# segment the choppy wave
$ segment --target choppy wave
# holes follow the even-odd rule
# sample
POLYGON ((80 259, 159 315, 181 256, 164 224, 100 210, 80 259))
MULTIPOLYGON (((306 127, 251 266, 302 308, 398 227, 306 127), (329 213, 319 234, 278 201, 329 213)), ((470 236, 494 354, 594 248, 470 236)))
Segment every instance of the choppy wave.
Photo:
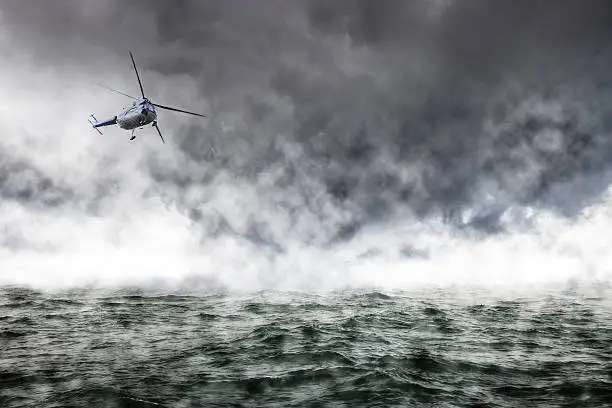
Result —
POLYGON ((562 406, 601 407, 612 398, 610 370, 612 363, 612 306, 609 301, 609 287, 593 291, 543 292, 522 297, 500 296, 485 293, 436 291, 406 293, 350 292, 322 295, 263 292, 242 297, 220 293, 196 296, 151 294, 138 291, 110 293, 79 291, 50 295, 25 289, 5 288, 0 294, 0 405, 7 408, 18 407, 100 406, 113 407, 268 406, 478 406, 562 406))

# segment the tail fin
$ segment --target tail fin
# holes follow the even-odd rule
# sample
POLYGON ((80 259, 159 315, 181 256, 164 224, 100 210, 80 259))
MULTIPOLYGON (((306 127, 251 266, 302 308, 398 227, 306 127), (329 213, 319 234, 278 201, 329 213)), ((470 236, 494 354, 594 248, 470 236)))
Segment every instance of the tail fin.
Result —
POLYGON ((92 114, 89 116, 93 119, 93 123, 92 120, 88 119, 88 121, 97 132, 102 135, 102 133, 95 125, 100 122, 95 118, 94 114, 92 114))

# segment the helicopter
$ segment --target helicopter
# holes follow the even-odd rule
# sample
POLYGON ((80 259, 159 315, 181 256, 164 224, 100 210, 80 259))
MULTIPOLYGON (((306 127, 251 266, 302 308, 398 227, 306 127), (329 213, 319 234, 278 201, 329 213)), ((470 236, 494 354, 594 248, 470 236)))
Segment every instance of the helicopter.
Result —
POLYGON ((142 98, 138 98, 116 90, 101 84, 97 84, 107 89, 136 100, 131 105, 112 118, 101 122, 97 120, 93 113, 88 121, 97 132, 101 134, 103 133, 97 128, 112 125, 117 125, 121 128, 127 130, 131 130, 130 142, 135 139, 134 131, 137 129, 143 129, 146 125, 151 124, 155 127, 163 143, 165 142, 157 123, 157 115, 155 107, 168 110, 180 112, 202 117, 207 116, 196 113, 154 103, 145 96, 142 83, 138 73, 132 52, 129 52, 139 84, 142 96, 142 98))

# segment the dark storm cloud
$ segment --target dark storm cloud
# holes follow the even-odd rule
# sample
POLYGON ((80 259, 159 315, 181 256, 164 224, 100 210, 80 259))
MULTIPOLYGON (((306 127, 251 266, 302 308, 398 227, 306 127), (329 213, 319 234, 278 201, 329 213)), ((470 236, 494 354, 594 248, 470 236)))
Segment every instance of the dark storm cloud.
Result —
MULTIPOLYGON (((229 171, 256 184, 257 176, 280 164, 285 169, 275 188, 286 195, 276 201, 290 218, 304 209, 318 215, 322 224, 330 221, 322 208, 330 204, 353 215, 339 223, 336 232, 329 241, 353 238, 364 224, 385 220, 407 209, 420 217, 443 214, 447 222, 489 234, 502 231, 501 217, 509 207, 534 205, 549 208, 571 216, 598 197, 605 188, 612 150, 609 136, 610 107, 605 103, 611 84, 612 5, 607 1, 423 1, 313 0, 305 2, 261 1, 159 1, 105 2, 98 15, 86 13, 73 2, 0 2, 5 21, 18 33, 29 32, 62 48, 62 41, 77 34, 86 40, 125 55, 127 47, 137 47, 141 66, 165 74, 188 74, 198 82, 201 96, 209 102, 210 116, 205 125, 193 124, 174 137, 191 163, 173 170, 149 161, 152 179, 167 190, 175 185, 175 200, 194 221, 202 221, 202 214, 182 195, 187 186, 211 186, 220 171, 229 171), (288 157, 286 145, 300 145, 300 155, 288 157), (323 187, 326 199, 311 198, 323 187), (303 195, 303 201, 291 200, 294 194, 303 195)), ((242 232, 261 241, 261 222, 255 215, 251 228, 242 232)))
POLYGON ((0 199, 5 202, 8 201, 14 201, 29 206, 40 209, 57 207, 71 201, 74 197, 74 193, 69 187, 62 184, 45 175, 42 171, 24 158, 18 157, 6 150, 0 148, 0 199))
POLYGON ((72 182, 69 177, 63 177, 58 174, 52 175, 42 166, 11 150, 0 147, 0 200, 5 203, 13 202, 34 210, 43 212, 54 209, 80 209, 92 215, 103 215, 104 211, 103 205, 109 200, 116 196, 121 186, 121 180, 112 173, 105 169, 106 161, 101 162, 96 173, 91 176, 88 185, 79 185, 72 182))

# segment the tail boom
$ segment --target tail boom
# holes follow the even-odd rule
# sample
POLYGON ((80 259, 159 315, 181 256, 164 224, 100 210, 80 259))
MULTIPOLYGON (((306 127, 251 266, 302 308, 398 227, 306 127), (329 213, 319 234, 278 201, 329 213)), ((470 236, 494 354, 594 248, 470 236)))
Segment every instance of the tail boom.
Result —
POLYGON ((117 123, 117 116, 116 116, 111 119, 101 122, 98 121, 96 117, 92 114, 91 113, 90 118, 92 118, 87 120, 98 133, 102 134, 102 132, 97 128, 105 126, 114 125, 117 123))

